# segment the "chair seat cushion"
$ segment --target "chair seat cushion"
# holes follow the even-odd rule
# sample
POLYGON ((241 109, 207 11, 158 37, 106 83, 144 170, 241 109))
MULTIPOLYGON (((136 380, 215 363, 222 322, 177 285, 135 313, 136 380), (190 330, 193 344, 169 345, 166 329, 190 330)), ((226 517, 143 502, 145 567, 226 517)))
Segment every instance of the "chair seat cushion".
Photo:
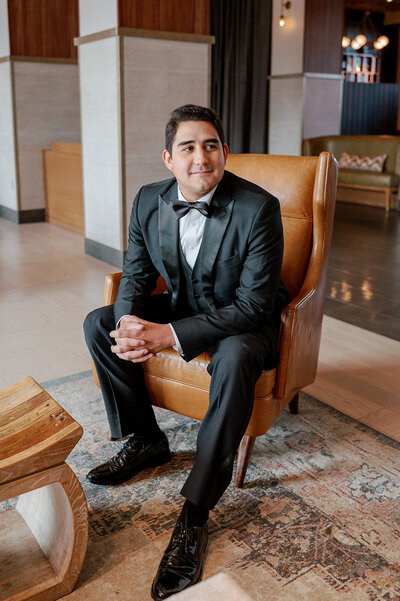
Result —
POLYGON ((339 169, 338 184, 342 184, 366 186, 387 187, 398 187, 398 174, 387 172, 378 173, 380 172, 363 171, 355 169, 343 169, 339 169))

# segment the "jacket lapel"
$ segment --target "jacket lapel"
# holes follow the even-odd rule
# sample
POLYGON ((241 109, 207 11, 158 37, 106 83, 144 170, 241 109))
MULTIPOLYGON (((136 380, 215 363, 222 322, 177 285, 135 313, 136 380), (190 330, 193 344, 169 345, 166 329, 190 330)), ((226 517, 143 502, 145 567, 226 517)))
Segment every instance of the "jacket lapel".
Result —
POLYGON ((178 199, 178 188, 176 182, 163 196, 159 195, 159 214, 158 231, 161 256, 163 263, 170 280, 169 290, 171 291, 171 301, 172 307, 176 307, 179 292, 180 282, 179 255, 179 225, 173 210, 170 205, 171 199, 178 199))

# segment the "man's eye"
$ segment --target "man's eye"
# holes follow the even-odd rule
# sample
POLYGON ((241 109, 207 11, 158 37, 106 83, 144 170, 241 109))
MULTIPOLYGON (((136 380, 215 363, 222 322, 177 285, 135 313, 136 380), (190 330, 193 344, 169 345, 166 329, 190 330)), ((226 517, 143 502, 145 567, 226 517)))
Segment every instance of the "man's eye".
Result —
POLYGON ((192 147, 190 146, 186 147, 184 147, 183 150, 185 152, 192 150, 192 147))
POLYGON ((215 144, 208 144, 206 147, 207 150, 213 150, 217 148, 215 144))

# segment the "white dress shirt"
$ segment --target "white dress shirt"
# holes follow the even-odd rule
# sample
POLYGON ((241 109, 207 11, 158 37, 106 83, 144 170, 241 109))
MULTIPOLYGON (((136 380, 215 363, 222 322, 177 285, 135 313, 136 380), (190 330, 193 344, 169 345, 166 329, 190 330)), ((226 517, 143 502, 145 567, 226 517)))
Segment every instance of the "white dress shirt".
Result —
MULTIPOLYGON (((194 267, 200 248, 204 232, 204 229, 207 218, 196 209, 192 209, 185 215, 179 219, 179 232, 181 247, 185 258, 191 269, 194 267)), ((216 187, 206 195, 198 200, 200 202, 205 202, 209 205, 216 189, 216 187)), ((186 201, 181 192, 178 185, 178 200, 182 201, 186 201)))

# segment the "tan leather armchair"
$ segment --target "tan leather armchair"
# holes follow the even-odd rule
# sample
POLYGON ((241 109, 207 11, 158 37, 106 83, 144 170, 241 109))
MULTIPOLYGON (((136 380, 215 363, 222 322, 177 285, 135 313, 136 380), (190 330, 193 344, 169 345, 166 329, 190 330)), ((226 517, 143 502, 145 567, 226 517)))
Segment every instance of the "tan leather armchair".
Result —
MULTIPOLYGON (((333 224, 337 179, 337 162, 329 152, 322 152, 319 157, 299 157, 253 154, 229 155, 226 168, 230 171, 255 183, 268 190, 280 200, 285 244, 282 272, 282 280, 289 292, 291 300, 282 313, 279 347, 279 361, 276 368, 264 371, 256 384, 254 408, 248 427, 240 445, 238 453, 235 482, 238 487, 242 486, 253 446, 256 437, 265 434, 275 419, 288 404, 292 413, 298 413, 298 393, 300 389, 312 383, 316 375, 321 333, 327 265, 333 224)), ((206 370, 210 358, 205 352, 187 364, 173 349, 167 349, 142 365, 146 382, 153 404, 202 421, 208 407, 208 396, 210 377, 206 370)), ((105 304, 113 303, 117 295, 121 272, 106 276, 105 304)), ((160 292, 166 287, 160 277, 156 292, 160 292)), ((94 370, 94 378, 98 386, 97 376, 94 370)))

